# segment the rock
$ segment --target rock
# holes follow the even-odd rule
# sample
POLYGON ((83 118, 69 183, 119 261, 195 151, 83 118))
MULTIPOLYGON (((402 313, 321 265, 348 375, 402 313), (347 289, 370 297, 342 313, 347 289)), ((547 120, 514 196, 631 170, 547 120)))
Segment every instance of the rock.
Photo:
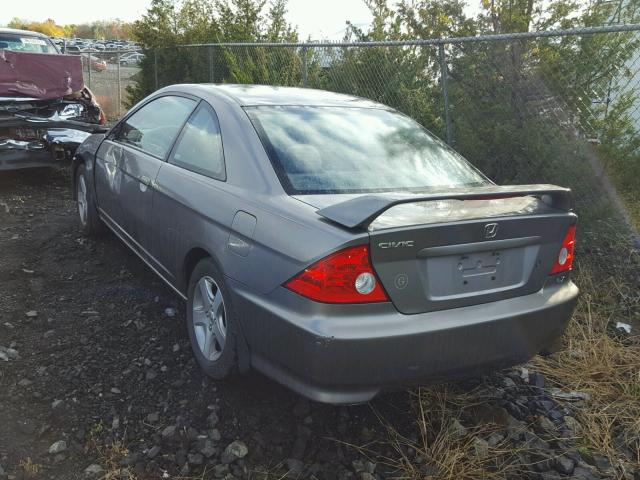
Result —
POLYGON ((231 463, 238 459, 244 458, 248 453, 248 447, 242 441, 236 440, 228 445, 225 450, 221 458, 224 463, 231 463))
POLYGON ((61 406, 63 404, 63 400, 56 399, 52 402, 51 407, 54 410, 61 406))
POLYGON ((558 472, 554 471, 546 471, 540 473, 538 478, 541 480, 561 480, 562 478, 560 474, 558 472))
POLYGON ((505 437, 501 433, 495 432, 488 437, 487 442, 490 447, 495 447, 501 443, 503 441, 505 437))
POLYGON ((541 451, 531 453, 532 465, 533 469, 539 472, 546 472, 552 469, 554 464, 554 459, 547 452, 541 451))
POLYGON ((156 457, 160 452, 161 451, 161 447, 157 445, 156 445, 152 447, 147 451, 147 457, 152 459, 156 457))
POLYGON ((572 480, 600 480, 600 476, 594 474, 591 470, 581 467, 576 467, 573 472, 572 480))
POLYGON ((33 382, 27 379, 23 379, 18 382, 18 385, 22 387, 26 387, 30 386, 33 382))
POLYGON ((47 330, 43 335, 44 338, 47 339, 53 337, 55 334, 55 330, 47 330))
POLYGON ((163 439, 168 439, 174 436, 176 431, 176 426, 172 425, 166 427, 162 430, 161 435, 163 439))
POLYGON ((537 372, 534 372, 529 374, 529 384, 536 387, 541 388, 545 387, 545 378, 542 374, 537 372))
POLYGON ((553 388, 550 392, 553 397, 563 400, 570 401, 585 401, 590 399, 589 394, 585 392, 573 391, 566 392, 558 388, 553 388))
POLYGON ((229 469, 228 465, 220 464, 219 465, 215 465, 213 469, 213 473, 215 478, 223 478, 228 472, 229 474, 229 469))
POLYGON ((67 445, 66 441, 62 440, 61 440, 54 442, 49 448, 48 452, 51 454, 58 454, 67 450, 67 445))
POLYGON ((215 447, 212 441, 207 439, 203 442, 201 447, 199 448, 199 452, 207 458, 211 457, 215 454, 217 449, 215 447))
POLYGON ((376 480, 376 477, 372 474, 368 472, 360 472, 358 476, 358 479, 361 480, 376 480))
POLYGON ((474 437, 473 442, 473 446, 475 455, 482 458, 488 456, 489 452, 489 446, 487 441, 479 437, 474 437))
POLYGON ((10 360, 18 360, 20 357, 19 353, 16 349, 9 347, 0 347, 0 353, 1 353, 5 354, 8 358, 10 360))
POLYGON ((202 464, 204 460, 203 455, 199 453, 189 453, 187 457, 188 459, 188 463, 192 465, 202 465, 202 464))
POLYGON ((179 351, 180 349, 180 348, 179 344, 175 343, 177 344, 174 344, 172 348, 172 352, 175 353, 179 351))
POLYGON ((115 387, 112 387, 110 390, 111 393, 116 394, 116 395, 121 393, 121 390, 115 387))
POLYGON ((555 469, 559 472, 566 475, 570 475, 573 473, 575 466, 575 462, 571 459, 565 456, 560 456, 555 459, 555 469))
POLYGON ((85 476, 91 478, 100 477, 104 474, 104 470, 100 465, 96 464, 90 464, 84 471, 85 476))
POLYGON ((208 434, 209 438, 215 442, 219 441, 221 439, 221 435, 219 431, 219 430, 214 428, 214 429, 209 430, 208 434))
POLYGON ((0 350, 0 360, 7 362, 9 361, 9 357, 8 356, 4 351, 0 350))
POLYGON ((539 416, 537 420, 537 425, 539 429, 546 433, 554 433, 556 432, 556 428, 553 422, 546 417, 544 416, 539 416))
POLYGON ((515 388, 517 386, 516 385, 513 379, 509 377, 503 377, 502 380, 502 385, 507 389, 515 388))
POLYGON ((206 420, 207 424, 210 428, 214 428, 219 423, 219 419, 218 415, 214 412, 211 412, 208 416, 206 420))
POLYGON ((156 412, 152 412, 154 413, 149 413, 146 418, 146 421, 150 423, 155 423, 159 421, 159 414, 156 412))
POLYGON ((564 420, 565 425, 572 435, 573 436, 579 436, 582 432, 582 426, 574 417, 570 416, 566 416, 565 415, 564 420))
POLYGON ((174 317, 176 314, 176 309, 171 307, 167 307, 166 309, 165 307, 164 314, 168 317, 174 317))
POLYGON ((602 455, 598 454, 593 454, 592 457, 593 462, 591 463, 595 466, 601 471, 607 473, 612 471, 612 466, 608 458, 602 455))
POLYGON ((455 418, 451 420, 450 428, 454 436, 459 439, 460 438, 464 437, 467 433, 467 429, 462 425, 458 419, 455 418))
POLYGON ((295 475, 297 476, 302 474, 304 470, 304 463, 301 461, 297 459, 289 458, 286 462, 290 474, 295 475))
POLYGON ((29 318, 34 318, 38 316, 38 312, 34 310, 32 310, 25 313, 25 315, 29 318))

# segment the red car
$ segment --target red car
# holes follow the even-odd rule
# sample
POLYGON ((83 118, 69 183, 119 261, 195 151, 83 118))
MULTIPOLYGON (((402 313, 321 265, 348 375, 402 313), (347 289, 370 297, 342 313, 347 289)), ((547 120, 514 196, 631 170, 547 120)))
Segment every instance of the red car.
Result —
POLYGON ((55 45, 44 35, 33 32, 9 29, 0 29, 0 171, 33 167, 50 166, 73 156, 78 145, 92 133, 103 129, 106 117, 92 92, 84 85, 82 61, 78 56, 61 54, 55 45))

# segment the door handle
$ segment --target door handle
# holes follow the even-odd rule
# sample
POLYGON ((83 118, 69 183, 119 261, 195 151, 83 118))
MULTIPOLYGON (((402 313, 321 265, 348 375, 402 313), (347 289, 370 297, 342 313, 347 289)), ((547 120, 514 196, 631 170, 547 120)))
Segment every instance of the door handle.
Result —
POLYGON ((139 179, 139 181, 143 184, 147 186, 150 186, 151 184, 151 179, 147 176, 141 176, 139 179))

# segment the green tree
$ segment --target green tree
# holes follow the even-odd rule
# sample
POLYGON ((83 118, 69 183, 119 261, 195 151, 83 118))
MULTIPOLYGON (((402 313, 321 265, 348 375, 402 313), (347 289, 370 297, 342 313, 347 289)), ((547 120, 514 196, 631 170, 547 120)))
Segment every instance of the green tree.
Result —
POLYGON ((300 58, 294 49, 230 48, 216 46, 180 47, 184 45, 230 42, 297 41, 297 32, 286 22, 286 0, 275 0, 268 4, 263 0, 153 0, 147 13, 133 25, 133 35, 145 48, 147 54, 136 85, 128 88, 129 104, 134 104, 156 88, 156 75, 158 86, 179 83, 215 82, 297 84, 300 78, 300 58))

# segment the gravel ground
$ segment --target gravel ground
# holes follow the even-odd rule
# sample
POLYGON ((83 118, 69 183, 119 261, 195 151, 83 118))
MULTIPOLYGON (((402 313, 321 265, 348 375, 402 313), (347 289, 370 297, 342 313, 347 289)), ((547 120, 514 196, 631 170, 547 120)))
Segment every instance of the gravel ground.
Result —
MULTIPOLYGON (((390 438, 420 447, 421 428, 408 392, 386 394, 367 406, 339 407, 310 403, 255 372, 230 381, 216 383, 201 374, 188 346, 183 303, 111 234, 95 240, 80 236, 67 175, 62 169, 0 173, 0 435, 0 480, 107 478, 279 479, 284 478, 378 480, 393 478, 457 478, 439 471, 452 448, 458 448, 458 463, 482 463, 490 455, 521 470, 508 478, 547 479, 640 478, 631 463, 613 466, 605 456, 584 450, 575 414, 588 399, 580 392, 564 392, 546 385, 544 377, 527 366, 467 382, 456 387, 472 404, 455 406, 441 417, 436 409, 429 419, 429 440, 435 449, 439 437, 452 443, 443 452, 418 450, 414 447, 393 449, 390 438), (406 477, 388 465, 388 460, 402 458, 412 474, 406 477), (392 425, 397 434, 389 435, 384 425, 392 425), (348 445, 367 446, 363 450, 348 445)), ((429 393, 437 400, 440 389, 429 393)))
MULTIPOLYGON (((238 439, 248 447, 248 455, 231 465, 231 471, 278 470, 277 465, 298 467, 297 461, 351 464, 342 447, 331 438, 356 441, 348 432, 360 432, 364 426, 378 423, 367 405, 345 409, 310 404, 261 375, 252 373, 232 381, 217 384, 201 374, 192 356, 184 324, 184 304, 111 234, 99 240, 87 240, 78 233, 75 207, 64 171, 41 170, 3 173, 0 178, 0 345, 20 356, 14 360, 0 363, 0 467, 7 472, 19 471, 19 464, 29 458, 41 470, 41 478, 58 479, 82 478, 85 468, 100 461, 96 447, 124 441, 131 452, 126 465, 141 477, 158 478, 159 472, 200 472, 208 463, 218 463, 227 445, 238 439), (50 446, 63 440, 67 447, 58 453, 49 453, 50 446), (165 309, 175 309, 175 317, 168 316, 165 309)), ((382 401, 406 403, 406 393, 382 401)), ((230 470, 227 458, 220 471, 230 470)))

